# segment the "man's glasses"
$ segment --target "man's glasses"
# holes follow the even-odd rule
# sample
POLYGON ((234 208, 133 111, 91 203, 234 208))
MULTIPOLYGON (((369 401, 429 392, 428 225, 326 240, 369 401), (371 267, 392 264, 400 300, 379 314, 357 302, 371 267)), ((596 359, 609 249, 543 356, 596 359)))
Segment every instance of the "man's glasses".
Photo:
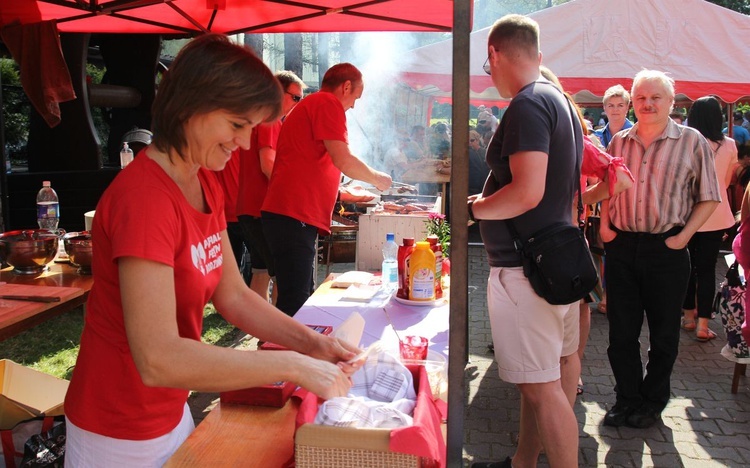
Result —
POLYGON ((285 93, 290 95, 295 103, 299 103, 303 98, 303 96, 294 94, 287 91, 285 91, 285 93))
POLYGON ((491 75, 491 68, 489 63, 489 59, 490 57, 488 56, 483 66, 483 68, 484 72, 488 75, 491 75))

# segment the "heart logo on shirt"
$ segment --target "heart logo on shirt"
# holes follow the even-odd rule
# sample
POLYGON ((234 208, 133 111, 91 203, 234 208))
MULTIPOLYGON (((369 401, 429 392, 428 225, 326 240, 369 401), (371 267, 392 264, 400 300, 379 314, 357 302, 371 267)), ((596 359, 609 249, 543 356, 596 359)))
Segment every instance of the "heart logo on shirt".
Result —
POLYGON ((191 246, 191 255, 194 266, 204 275, 206 274, 206 270, 205 266, 206 260, 206 252, 201 243, 191 246))

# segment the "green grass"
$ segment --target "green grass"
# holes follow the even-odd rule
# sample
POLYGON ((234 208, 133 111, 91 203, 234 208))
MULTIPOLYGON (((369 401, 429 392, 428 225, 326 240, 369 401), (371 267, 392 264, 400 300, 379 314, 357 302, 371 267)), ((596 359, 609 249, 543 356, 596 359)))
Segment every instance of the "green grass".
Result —
MULTIPOLYGON (((83 306, 41 324, 6 340, 0 342, 0 358, 7 359, 60 378, 70 379, 78 353, 81 333, 83 326, 83 306)), ((237 334, 237 330, 223 319, 216 311, 212 304, 208 304, 204 310, 203 341, 221 346, 228 346, 233 343, 237 334)))

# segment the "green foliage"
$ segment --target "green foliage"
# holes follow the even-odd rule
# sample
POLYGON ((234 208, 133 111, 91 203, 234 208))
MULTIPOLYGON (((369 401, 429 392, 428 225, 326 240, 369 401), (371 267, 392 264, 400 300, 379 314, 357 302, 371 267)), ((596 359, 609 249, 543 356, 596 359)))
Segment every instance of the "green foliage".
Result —
POLYGON ((743 14, 750 15, 750 3, 746 0, 708 0, 709 2, 735 11, 743 14))
POLYGON ((451 233, 450 224, 447 222, 444 214, 434 213, 430 213, 425 223, 428 235, 433 235, 437 236, 443 253, 443 256, 447 258, 450 254, 450 243, 451 233))
POLYGON ((11 59, 0 58, 0 80, 2 84, 3 111, 5 146, 6 154, 11 158, 24 147, 28 138, 29 118, 29 105, 20 83, 20 74, 17 64, 11 59))
MULTIPOLYGON (((84 318, 83 307, 79 307, 10 338, 0 342, 0 358, 9 359, 20 364, 63 379, 70 379, 79 350, 80 336, 83 328, 84 318)), ((204 309, 204 319, 202 340, 207 343, 222 346, 228 346, 234 342, 238 331, 221 317, 210 303, 204 309)))

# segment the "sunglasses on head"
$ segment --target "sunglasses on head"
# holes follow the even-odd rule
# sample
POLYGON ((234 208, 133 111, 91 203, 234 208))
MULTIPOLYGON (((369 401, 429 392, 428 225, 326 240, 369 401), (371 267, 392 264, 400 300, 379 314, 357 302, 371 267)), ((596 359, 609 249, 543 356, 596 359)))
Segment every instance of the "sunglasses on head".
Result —
POLYGON ((294 94, 287 91, 284 92, 289 95, 292 96, 292 100, 297 103, 299 103, 303 98, 303 96, 294 94))

